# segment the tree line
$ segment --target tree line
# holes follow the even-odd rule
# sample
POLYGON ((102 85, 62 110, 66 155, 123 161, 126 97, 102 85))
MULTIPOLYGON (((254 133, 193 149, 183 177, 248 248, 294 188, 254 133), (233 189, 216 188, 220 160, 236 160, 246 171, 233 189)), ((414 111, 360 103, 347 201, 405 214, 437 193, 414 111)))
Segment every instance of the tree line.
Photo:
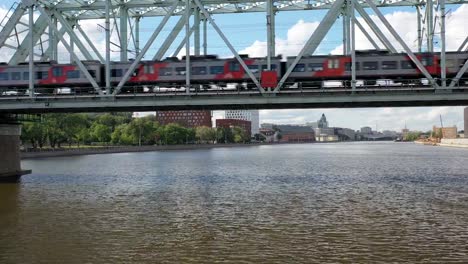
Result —
POLYGON ((219 128, 203 127, 191 128, 187 128, 175 123, 164 125, 160 125, 156 120, 154 115, 138 118, 132 117, 132 113, 122 113, 88 114, 78 113, 80 114, 46 114, 41 116, 41 122, 24 122, 22 128, 22 133, 21 138, 23 143, 29 145, 33 148, 60 148, 67 144, 70 147, 74 146, 93 145, 156 145, 195 144, 202 143, 206 144, 221 143, 245 143, 250 141, 250 138, 241 127, 219 128))

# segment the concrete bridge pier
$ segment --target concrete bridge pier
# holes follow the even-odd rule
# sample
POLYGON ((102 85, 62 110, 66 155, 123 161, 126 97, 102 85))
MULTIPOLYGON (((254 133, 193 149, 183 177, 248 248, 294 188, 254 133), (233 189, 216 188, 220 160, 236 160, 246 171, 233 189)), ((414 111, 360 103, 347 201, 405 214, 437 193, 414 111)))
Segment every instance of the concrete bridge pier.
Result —
POLYGON ((21 124, 0 124, 0 183, 9 182, 17 182, 20 178, 23 175, 31 173, 31 170, 21 170, 20 147, 21 124))

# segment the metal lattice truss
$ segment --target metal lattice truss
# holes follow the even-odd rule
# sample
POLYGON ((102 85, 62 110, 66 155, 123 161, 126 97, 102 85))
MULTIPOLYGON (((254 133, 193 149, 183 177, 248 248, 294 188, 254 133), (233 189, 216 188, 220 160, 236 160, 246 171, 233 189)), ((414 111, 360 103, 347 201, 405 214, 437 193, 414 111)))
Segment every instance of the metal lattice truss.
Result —
MULTIPOLYGON (((92 19, 105 18, 104 12, 106 5, 105 0, 57 0, 53 1, 39 0, 39 2, 46 7, 55 9, 67 17, 80 20, 85 19, 92 19)), ((122 8, 128 10, 128 17, 141 17, 164 16, 175 1, 169 0, 111 0, 111 9, 117 9, 122 8)), ((241 13, 250 12, 266 12, 268 8, 268 1, 234 0, 203 0, 201 2, 208 13, 213 14, 241 13)), ((329 9, 335 1, 330 0, 324 1, 316 0, 310 1, 293 0, 295 1, 275 1, 275 11, 282 11, 313 10, 318 9, 329 9)), ((416 0, 383 0, 374 2, 378 7, 399 6, 413 6, 424 5, 424 1, 416 0)), ((184 14, 185 3, 181 0, 180 7, 173 13, 176 15, 184 14)), ((467 3, 468 1, 448 0, 446 4, 458 4, 467 3)), ((368 6, 365 1, 360 1, 364 8, 368 6)))
MULTIPOLYGON (((211 25, 244 69, 261 93, 265 93, 258 80, 244 62, 221 29, 211 16, 215 14, 258 12, 264 12, 266 16, 267 53, 268 67, 275 54, 275 13, 283 11, 328 9, 327 13, 288 69, 273 92, 278 92, 295 66, 303 55, 314 53, 334 23, 342 16, 343 26, 343 53, 352 56, 352 81, 354 89, 356 80, 355 53, 355 32, 357 27, 364 34, 375 48, 398 52, 393 43, 389 40, 389 36, 396 40, 418 68, 436 89, 447 87, 445 75, 445 4, 467 4, 468 0, 387 0, 377 1, 373 0, 295 1, 203 0, 61 0, 50 1, 42 0, 23 0, 19 3, 15 3, 0 22, 0 53, 6 49, 12 50, 12 55, 8 62, 12 66, 24 62, 29 58, 30 76, 30 94, 34 96, 33 72, 35 60, 47 61, 58 60, 58 45, 60 41, 70 55, 70 61, 77 64, 92 85, 100 95, 115 95, 120 91, 172 16, 180 17, 153 57, 155 61, 163 58, 179 34, 185 29, 185 37, 176 50, 175 55, 185 46, 186 54, 190 54, 190 41, 193 36, 195 55, 201 55, 201 42, 203 38, 203 54, 207 55, 207 23, 211 25), (418 22, 418 51, 426 50, 430 52, 434 51, 434 32, 438 32, 438 40, 441 44, 441 74, 442 82, 438 84, 380 11, 380 7, 390 6, 416 6, 418 22), (106 47, 105 54, 99 51, 80 26, 80 20, 104 19, 106 24, 102 27, 106 37, 106 47), (117 46, 120 51, 120 61, 128 61, 130 52, 135 59, 116 88, 110 85, 111 45, 117 46), (105 64, 106 92, 92 78, 81 61, 82 60, 98 60, 105 64), (139 25, 142 18, 156 16, 163 17, 160 23, 154 30, 145 45, 140 48, 140 34, 139 25), (378 18, 383 26, 378 26, 368 13, 369 9, 378 18), (119 39, 118 43, 111 42, 111 32, 115 29, 119 39), (366 24, 372 31, 366 31, 362 23, 366 24), (133 52, 129 50, 129 42, 133 43, 133 52), (360 15, 361 21, 356 18, 356 13, 360 15)), ((448 86, 453 87, 468 68, 468 61, 448 86)), ((186 86, 190 87, 190 56, 186 60, 186 86)), ((468 35, 458 50, 468 50, 468 35)), ((188 95, 191 89, 186 89, 188 95)))

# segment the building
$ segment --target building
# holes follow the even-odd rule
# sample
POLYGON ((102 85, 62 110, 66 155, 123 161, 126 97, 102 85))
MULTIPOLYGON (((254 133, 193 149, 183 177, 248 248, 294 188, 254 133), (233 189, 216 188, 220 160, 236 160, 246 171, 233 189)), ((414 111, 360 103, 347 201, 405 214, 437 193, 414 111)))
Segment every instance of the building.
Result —
POLYGON ((339 139, 338 135, 329 135, 324 134, 320 135, 317 135, 316 137, 316 141, 321 142, 334 142, 339 141, 339 139))
POLYGON ((190 110, 186 111, 160 111, 156 112, 156 119, 158 123, 162 125, 166 125, 172 123, 176 123, 182 126, 192 128, 203 126, 212 127, 211 115, 211 111, 201 110, 190 110))
POLYGON ((272 130, 273 129, 275 125, 271 123, 262 123, 260 127, 260 130, 264 129, 268 129, 272 130))
POLYGON ((353 129, 345 128, 334 128, 335 132, 334 134, 337 135, 339 140, 346 141, 350 141, 348 140, 354 141, 356 138, 356 133, 353 129))
POLYGON ((448 139, 452 139, 457 138, 458 133, 457 128, 456 126, 450 127, 445 127, 441 128, 434 126, 433 127, 433 134, 437 135, 441 133, 442 133, 442 138, 448 139))
POLYGON ((467 106, 464 110, 464 137, 467 138, 468 138, 468 108, 467 106))
POLYGON ((333 128, 315 128, 315 134, 318 135, 335 135, 335 129, 333 128))
POLYGON ((318 121, 314 122, 306 123, 306 125, 312 127, 313 129, 320 128, 328 128, 329 125, 325 115, 324 116, 324 112, 321 117, 318 121))
POLYGON ((370 127, 361 127, 360 131, 362 135, 363 134, 372 134, 372 128, 370 127))
POLYGON ((260 128, 259 121, 259 110, 226 110, 225 113, 225 119, 234 119, 250 121, 251 123, 251 135, 254 135, 259 133, 259 126, 260 128))
POLYGON ((250 137, 252 136, 251 133, 251 122, 249 121, 237 119, 216 119, 216 127, 226 128, 239 127, 250 137))
POLYGON ((271 142, 275 141, 275 137, 276 131, 272 129, 266 128, 260 128, 259 132, 260 134, 261 135, 265 137, 265 142, 271 142))
POLYGON ((321 142, 329 142, 338 141, 339 139, 337 135, 335 135, 335 128, 331 128, 327 127, 328 128, 316 128, 315 131, 315 135, 316 141, 321 142))
POLYGON ((279 141, 280 142, 286 143, 286 142, 290 143, 297 142, 314 142, 315 140, 315 134, 312 128, 308 126, 290 125, 277 125, 276 127, 279 131, 280 136, 279 141))

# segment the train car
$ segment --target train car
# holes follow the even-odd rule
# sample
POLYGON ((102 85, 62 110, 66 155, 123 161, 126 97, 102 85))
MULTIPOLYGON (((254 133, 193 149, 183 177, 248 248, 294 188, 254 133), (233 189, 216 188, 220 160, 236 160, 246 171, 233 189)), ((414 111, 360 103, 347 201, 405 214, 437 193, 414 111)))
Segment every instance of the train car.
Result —
MULTIPOLYGON (((371 80, 381 79, 406 80, 424 78, 421 72, 406 54, 391 54, 384 52, 375 51, 373 52, 356 52, 356 76, 358 79, 371 80)), ((349 80, 351 77, 351 56, 309 56, 301 58, 289 77, 289 82, 306 82, 331 79, 338 79, 349 80)), ((440 77, 440 53, 416 53, 416 56, 431 75, 435 77, 440 77)), ((468 52, 449 52, 446 54, 447 70, 447 77, 451 77, 455 75, 468 58, 468 52)), ((287 62, 289 68, 296 57, 288 57, 287 62)))
MULTIPOLYGON (((200 84, 203 89, 208 89, 212 84, 225 85, 228 83, 236 83, 251 82, 250 78, 237 60, 232 58, 228 59, 221 59, 216 56, 191 56, 191 75, 190 77, 191 83, 195 85, 200 84)), ((142 84, 155 84, 163 87, 182 86, 185 84, 187 71, 185 58, 180 59, 171 57, 161 61, 142 61, 127 82, 127 86, 142 84)), ((267 69, 266 58, 253 58, 243 57, 244 61, 248 67, 257 78, 260 78, 261 72, 267 69)), ((132 62, 116 63, 112 64, 111 79, 112 83, 118 83, 130 66, 132 62)), ((272 59, 272 70, 277 72, 280 77, 281 62, 279 57, 272 59)))
MULTIPOLYGON (((35 71, 34 74, 35 77, 34 84, 38 93, 53 93, 56 88, 65 87, 75 87, 72 89, 82 89, 78 87, 91 87, 89 81, 81 71, 78 66, 71 64, 58 64, 55 62, 36 62, 34 66, 35 71)), ((4 65, 0 65, 0 89, 5 90, 16 90, 21 93, 25 92, 29 85, 29 67, 27 63, 13 66, 4 65)), ((101 83, 101 63, 97 61, 83 61, 87 70, 96 81, 97 83, 101 83)), ((83 88, 82 92, 91 92, 95 89, 83 88)))

